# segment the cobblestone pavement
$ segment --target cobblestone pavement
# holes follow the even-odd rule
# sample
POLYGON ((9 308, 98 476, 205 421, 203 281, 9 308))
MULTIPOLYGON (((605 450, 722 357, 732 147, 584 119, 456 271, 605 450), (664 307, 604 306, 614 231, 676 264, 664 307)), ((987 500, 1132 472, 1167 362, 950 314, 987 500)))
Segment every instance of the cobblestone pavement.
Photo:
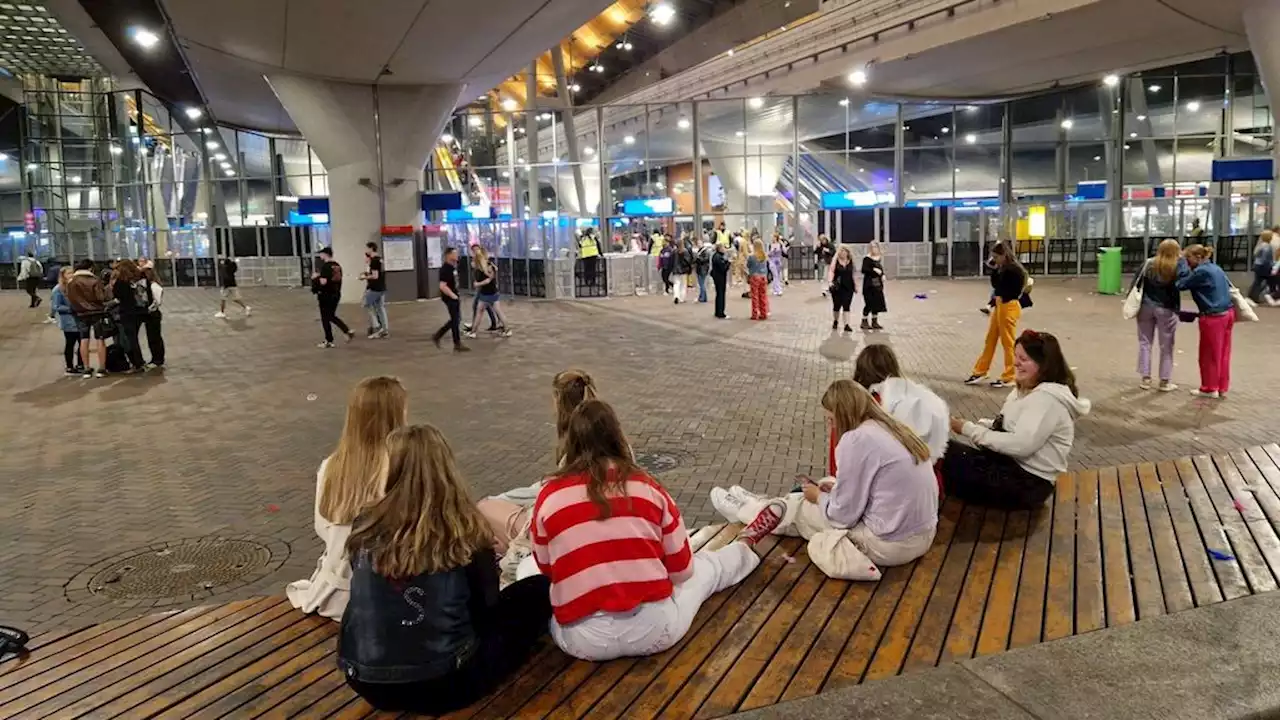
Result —
MULTIPOLYGON (((87 577, 140 549, 205 536, 258 538, 269 556, 250 578, 193 595, 193 602, 213 593, 220 600, 281 590, 287 581, 308 575, 321 547, 311 528, 315 469, 338 435, 346 392, 363 375, 397 374, 411 391, 413 420, 437 423, 451 439, 476 497, 534 480, 551 467, 553 434, 549 383, 554 372, 574 366, 588 370, 618 409, 635 446, 669 468, 659 476, 678 499, 691 526, 715 519, 706 494, 712 485, 737 483, 771 493, 790 487, 796 473, 821 473, 826 455, 819 397, 828 381, 851 374, 851 358, 865 342, 893 343, 910 374, 936 388, 963 417, 990 416, 1005 393, 961 385, 980 347, 987 320, 976 311, 988 294, 982 281, 902 281, 889 283, 884 333, 830 335, 829 305, 814 282, 790 286, 765 323, 748 322, 748 303, 735 295, 729 302, 730 321, 713 321, 709 305, 674 306, 662 297, 509 304, 515 337, 471 341, 476 351, 462 357, 434 349, 428 337, 445 315, 438 302, 396 304, 390 310, 394 338, 320 350, 316 306, 302 290, 245 289, 254 316, 214 320, 217 296, 213 290, 177 289, 166 292, 165 330, 170 364, 165 373, 85 381, 61 376, 61 335, 16 293, 0 293, 0 438, 0 621, 39 630, 146 612, 153 601, 124 601, 85 589, 114 579, 87 577)), ((1080 424, 1074 464, 1095 466, 1229 449, 1276 440, 1269 356, 1280 315, 1263 308, 1261 323, 1237 325, 1232 396, 1221 404, 1136 388, 1134 327, 1119 317, 1119 299, 1092 295, 1087 279, 1042 279, 1023 324, 1060 335, 1084 393, 1097 410, 1080 424)), ((1174 379, 1188 389, 1196 385, 1196 328, 1182 325, 1174 379)), ((343 307, 342 313, 356 328, 365 324, 360 309, 343 307)))

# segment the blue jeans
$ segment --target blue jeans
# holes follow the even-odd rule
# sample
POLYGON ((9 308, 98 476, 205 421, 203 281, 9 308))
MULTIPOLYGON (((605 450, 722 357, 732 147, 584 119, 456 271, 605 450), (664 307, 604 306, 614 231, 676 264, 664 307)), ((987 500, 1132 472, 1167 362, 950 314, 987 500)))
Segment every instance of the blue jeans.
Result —
MULTIPOLYGON (((491 306, 485 308, 492 327, 498 327, 498 322, 491 306)), ((471 316, 474 318, 477 307, 480 300, 480 295, 476 293, 473 297, 473 306, 471 316)))
POLYGON ((699 292, 698 303, 706 303, 708 300, 706 289, 707 276, 703 274, 696 275, 699 292))
POLYGON ((371 328, 375 331, 388 332, 389 326, 385 306, 385 291, 366 290, 363 299, 363 305, 369 315, 371 328))

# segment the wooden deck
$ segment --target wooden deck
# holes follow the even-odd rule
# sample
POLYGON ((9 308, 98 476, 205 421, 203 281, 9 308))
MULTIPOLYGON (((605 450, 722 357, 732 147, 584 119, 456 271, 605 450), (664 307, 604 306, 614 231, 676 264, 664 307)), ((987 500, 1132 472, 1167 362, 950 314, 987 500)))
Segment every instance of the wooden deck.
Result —
MULTIPOLYGON (((798 539, 762 541, 763 565, 739 586, 709 599, 683 642, 659 656, 597 664, 575 661, 548 645, 499 692, 455 718, 711 718, 960 659, 984 655, 1276 589, 1280 568, 1280 447, 1272 445, 1229 454, 1084 471, 1061 478, 1053 506, 1036 512, 1002 512, 945 503, 934 547, 911 566, 888 569, 878 584, 827 580, 809 561, 798 539)), ((33 638, 27 659, 0 664, 0 718, 394 717, 377 712, 348 691, 334 663, 335 622, 296 613, 283 598, 271 597, 150 616, 33 638)), ((728 541, 733 529, 716 526, 696 533, 696 544, 712 546, 728 541)))

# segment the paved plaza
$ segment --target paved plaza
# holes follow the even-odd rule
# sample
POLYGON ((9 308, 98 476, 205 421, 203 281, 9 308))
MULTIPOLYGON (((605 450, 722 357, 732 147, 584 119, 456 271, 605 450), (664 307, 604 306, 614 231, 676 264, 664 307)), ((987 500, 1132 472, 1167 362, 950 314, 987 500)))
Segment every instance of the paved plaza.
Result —
MULTIPOLYGON (((254 316, 214 320, 218 293, 200 288, 166 291, 164 324, 170 365, 164 373, 90 380, 62 376, 60 333, 16 293, 0 293, 0 382, 6 410, 0 416, 0 622, 39 631, 200 602, 282 592, 285 582, 309 575, 321 547, 312 529, 315 469, 338 437, 347 390, 364 375, 396 374, 411 392, 411 419, 436 423, 450 439, 476 497, 531 482, 552 468, 553 431, 549 381, 558 370, 579 366, 594 375, 604 397, 617 407, 638 453, 675 495, 692 527, 715 519, 706 494, 713 485, 738 483, 761 492, 784 491, 798 473, 820 474, 825 462, 825 436, 818 398, 829 381, 852 374, 851 358, 865 342, 889 342, 896 348, 908 374, 931 385, 964 417, 991 416, 1006 392, 962 385, 982 342, 987 320, 976 311, 988 294, 983 281, 922 280, 889 282, 885 332, 831 335, 829 305, 813 282, 795 284, 774 302, 769 322, 751 323, 747 300, 730 299, 731 321, 712 320, 710 305, 675 306, 661 296, 568 302, 513 301, 509 306, 514 338, 471 340, 475 352, 461 356, 432 347, 429 335, 445 318, 437 301, 392 305, 392 338, 322 349, 314 299, 303 290, 245 289, 254 316), (223 540, 190 565, 168 564, 166 572, 208 572, 206 592, 144 600, 155 558, 191 551, 189 540, 212 537, 223 540)), ((1120 318, 1120 299, 1090 293, 1091 279, 1042 279, 1036 283, 1035 307, 1023 316, 1023 326, 1057 333, 1095 412, 1079 424, 1073 466, 1090 467, 1235 449, 1276 440, 1269 356, 1280 311, 1259 310, 1263 322, 1237 325, 1231 398, 1221 403, 1139 390, 1135 372, 1136 336, 1133 324, 1120 318)), ((1195 326, 1182 325, 1174 379, 1187 390, 1197 385, 1195 326)), ((365 324, 361 309, 344 307, 341 313, 354 328, 365 324)))

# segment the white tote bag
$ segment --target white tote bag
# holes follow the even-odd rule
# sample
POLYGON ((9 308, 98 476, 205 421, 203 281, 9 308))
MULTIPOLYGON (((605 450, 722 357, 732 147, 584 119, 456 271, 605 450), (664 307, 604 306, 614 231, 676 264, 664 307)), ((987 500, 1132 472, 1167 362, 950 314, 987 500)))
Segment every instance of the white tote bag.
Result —
POLYGON ((1143 297, 1143 286, 1144 282, 1140 279, 1129 292, 1123 303, 1122 310, 1122 317, 1127 320, 1131 320, 1136 318, 1141 308, 1143 297))
POLYGON ((1233 285, 1229 288, 1229 293, 1238 318, 1244 321, 1255 322, 1259 321, 1259 318, 1248 300, 1242 294, 1238 288, 1233 285))

